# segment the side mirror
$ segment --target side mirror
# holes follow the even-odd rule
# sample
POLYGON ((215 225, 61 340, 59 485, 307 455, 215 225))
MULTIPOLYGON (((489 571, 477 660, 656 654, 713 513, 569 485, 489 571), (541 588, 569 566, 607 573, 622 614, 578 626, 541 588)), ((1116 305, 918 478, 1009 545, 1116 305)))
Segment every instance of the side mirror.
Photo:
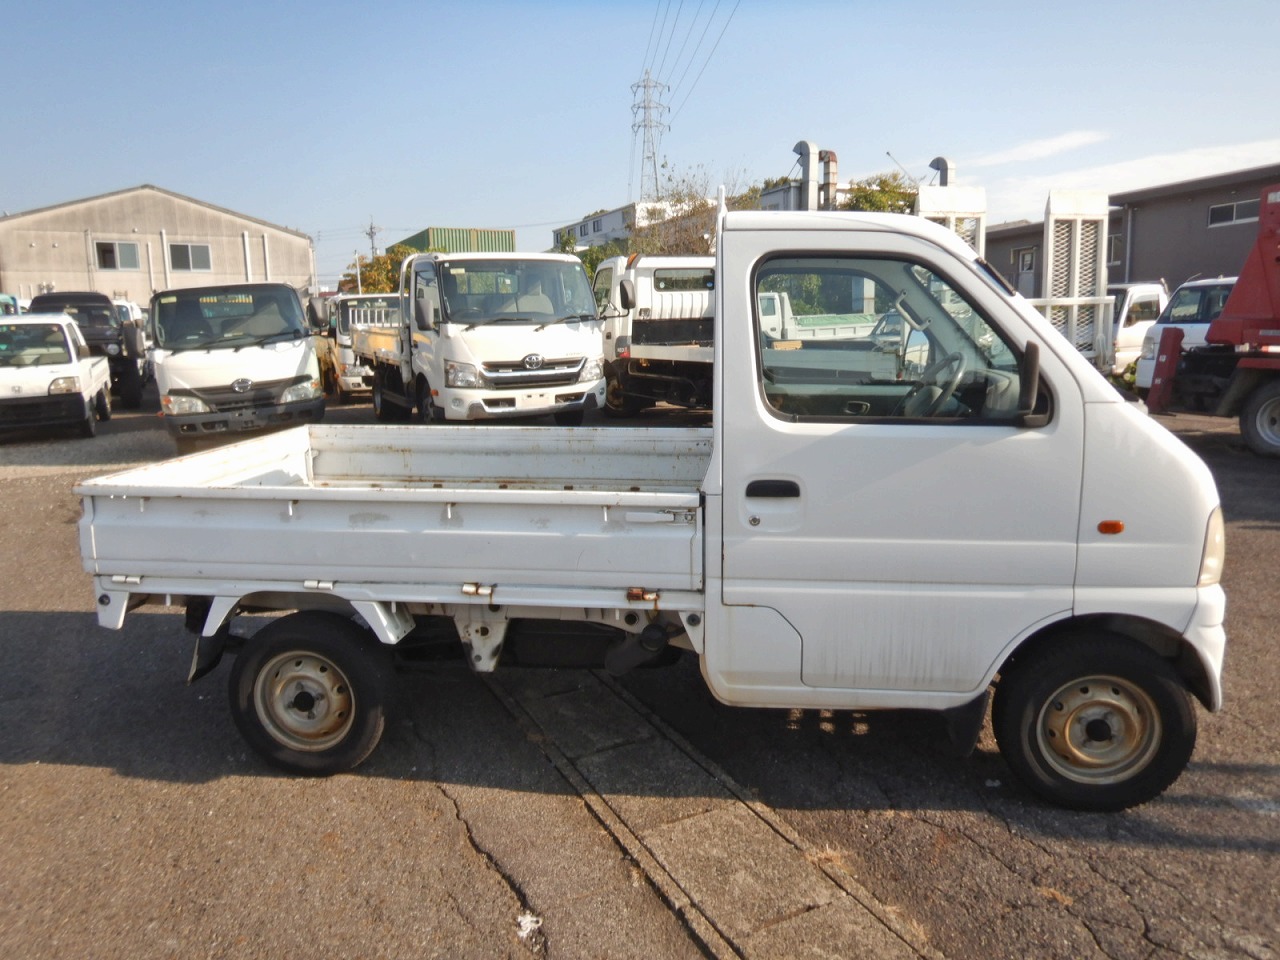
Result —
POLYGON ((1019 369, 1019 393, 1017 411, 1018 425, 1027 428, 1041 427, 1048 423, 1048 411, 1037 413, 1036 409, 1039 396, 1039 346, 1037 342, 1028 341, 1025 346, 1019 369))
POLYGON ((428 301, 424 298, 415 300, 415 320, 417 328, 421 331, 429 331, 434 329, 434 311, 428 301))
POLYGON ((631 279, 624 279, 620 281, 619 294, 620 303, 622 308, 627 311, 634 309, 636 305, 636 297, 634 283, 631 279))

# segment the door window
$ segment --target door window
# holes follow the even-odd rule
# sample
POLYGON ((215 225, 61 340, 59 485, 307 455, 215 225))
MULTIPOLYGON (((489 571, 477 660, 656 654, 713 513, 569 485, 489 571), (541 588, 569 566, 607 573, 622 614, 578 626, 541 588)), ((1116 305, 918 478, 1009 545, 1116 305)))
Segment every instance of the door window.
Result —
POLYGON ((767 261, 755 274, 756 315, 761 393, 773 414, 795 421, 927 420, 949 422, 1009 422, 1017 412, 1020 382, 1018 352, 993 323, 946 279, 919 263, 893 258, 782 257, 767 261))

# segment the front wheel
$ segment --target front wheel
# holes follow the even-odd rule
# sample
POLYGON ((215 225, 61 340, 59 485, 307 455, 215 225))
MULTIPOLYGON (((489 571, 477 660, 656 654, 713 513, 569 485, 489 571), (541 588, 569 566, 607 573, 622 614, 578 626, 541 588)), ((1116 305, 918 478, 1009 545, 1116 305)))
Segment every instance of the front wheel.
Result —
POLYGON ((1262 456, 1280 456, 1280 379, 1256 389, 1246 402, 1240 414, 1240 425, 1241 433, 1248 447, 1255 453, 1262 456))
POLYGON ((386 661, 375 640, 352 621, 332 613, 304 612, 280 618, 262 629, 236 658, 229 681, 230 706, 236 725, 249 745, 272 765, 292 773, 323 776, 351 770, 374 750, 385 727, 386 661))
POLYGON ((1196 716, 1184 686, 1168 662, 1143 646, 1116 635, 1064 638, 1051 647, 1019 658, 1001 677, 991 712, 996 741, 1007 763, 1034 792, 1057 805, 1079 810, 1114 811, 1141 804, 1159 795, 1179 776, 1191 758, 1196 738, 1196 716))

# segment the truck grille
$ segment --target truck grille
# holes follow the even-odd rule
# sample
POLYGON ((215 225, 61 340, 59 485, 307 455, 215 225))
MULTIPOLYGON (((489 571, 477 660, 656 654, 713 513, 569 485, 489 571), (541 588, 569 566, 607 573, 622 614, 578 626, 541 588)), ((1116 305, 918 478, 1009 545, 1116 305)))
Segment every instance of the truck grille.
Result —
POLYGON ((577 383, 585 362, 585 357, 558 359, 544 359, 538 368, 530 369, 524 358, 511 361, 492 361, 482 365, 482 373, 495 389, 520 389, 528 387, 561 386, 577 383))

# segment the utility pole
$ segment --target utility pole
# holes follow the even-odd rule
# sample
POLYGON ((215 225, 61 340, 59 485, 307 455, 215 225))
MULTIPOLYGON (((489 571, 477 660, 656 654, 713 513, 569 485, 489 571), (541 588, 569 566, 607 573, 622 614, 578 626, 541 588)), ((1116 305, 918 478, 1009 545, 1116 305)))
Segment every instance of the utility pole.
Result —
POLYGON ((357 294, 363 294, 362 287, 361 271, 359 261, 360 254, 358 250, 355 253, 355 270, 357 281, 357 294))
POLYGON ((640 200, 656 199, 658 194, 657 156, 662 132, 669 128, 661 119, 669 109, 657 97, 669 88, 653 79, 646 68, 642 80, 631 86, 633 94, 633 116, 638 117, 633 123, 633 135, 643 129, 643 158, 641 166, 640 200))
POLYGON ((371 216, 368 229, 364 231, 365 235, 369 237, 371 246, 371 260, 376 259, 377 255, 376 244, 376 237, 381 228, 375 225, 371 216))

